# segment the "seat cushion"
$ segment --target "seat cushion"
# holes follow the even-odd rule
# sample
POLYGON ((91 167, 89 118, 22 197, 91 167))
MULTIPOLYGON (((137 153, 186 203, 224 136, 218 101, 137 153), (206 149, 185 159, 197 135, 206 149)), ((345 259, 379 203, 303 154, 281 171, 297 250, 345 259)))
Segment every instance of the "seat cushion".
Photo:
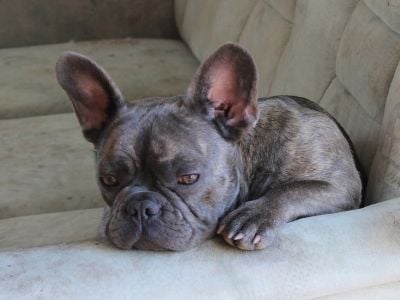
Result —
MULTIPOLYGON (((193 299, 223 299, 307 299, 345 292, 400 280, 400 258, 399 254, 400 240, 400 198, 357 210, 334 214, 306 218, 289 223, 282 228, 273 244, 265 250, 252 252, 241 251, 229 246, 220 239, 209 241, 194 249, 184 252, 123 251, 92 241, 0 253, 0 299, 18 299, 27 295, 33 298, 54 299, 58 298, 75 299, 87 295, 94 299, 193 299)), ((53 235, 53 230, 63 234, 55 218, 47 218, 48 226, 40 226, 40 230, 48 230, 48 236, 53 235)), ((82 222, 87 228, 93 228, 97 221, 94 217, 91 222, 82 222)), ((83 213, 77 212, 80 217, 70 217, 71 222, 79 222, 83 213)), ((11 230, 11 233, 26 238, 27 234, 11 230)), ((65 224, 67 233, 71 224, 65 224)), ((28 230, 33 237, 36 232, 28 230)), ((13 238, 6 235, 5 240, 13 238)))
POLYGON ((43 116, 9 120, 0 120, 0 158, 1 162, 0 183, 0 219, 12 217, 69 210, 98 207, 103 206, 103 201, 96 185, 94 155, 91 144, 84 140, 77 119, 73 113, 66 113, 57 115, 43 116))
POLYGON ((11 218, 0 220, 0 250, 14 250, 31 247, 62 243, 82 241, 92 239, 97 236, 98 228, 102 215, 103 208, 88 209, 67 211, 26 216, 11 218))
POLYGON ((378 299, 393 300, 398 300, 400 293, 400 281, 395 281, 397 282, 393 282, 375 286, 359 289, 354 290, 319 298, 319 300, 374 300, 378 299))
POLYGON ((181 41, 160 39, 116 39, 86 42, 73 42, 61 44, 8 49, 0 49, 0 118, 13 118, 67 112, 71 110, 65 94, 56 82, 54 69, 56 61, 62 52, 72 50, 91 57, 106 69, 128 99, 134 99, 155 96, 169 96, 183 93, 186 89, 198 63, 186 46, 181 41))
POLYGON ((400 196, 400 96, 400 64, 399 64, 390 85, 389 93, 386 101, 382 126, 378 140, 376 144, 377 150, 371 169, 367 193, 367 203, 370 204, 400 196))

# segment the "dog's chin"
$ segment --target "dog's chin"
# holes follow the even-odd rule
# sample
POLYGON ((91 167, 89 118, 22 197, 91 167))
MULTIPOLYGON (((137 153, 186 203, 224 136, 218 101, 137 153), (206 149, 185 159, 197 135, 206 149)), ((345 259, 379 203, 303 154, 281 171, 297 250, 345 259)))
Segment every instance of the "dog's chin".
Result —
MULTIPOLYGON (((106 235, 109 241, 116 247, 120 249, 127 250, 136 249, 140 250, 163 251, 182 251, 187 250, 197 245, 202 241, 199 240, 195 241, 192 234, 174 235, 172 231, 165 232, 165 230, 159 231, 150 230, 150 233, 147 229, 139 230, 136 226, 135 230, 127 230, 126 226, 125 228, 117 230, 107 230, 106 235)), ((188 230, 181 230, 185 233, 188 233, 188 230)), ((129 228, 133 229, 133 227, 129 228)))
POLYGON ((156 251, 163 251, 176 250, 174 249, 170 249, 162 246, 157 243, 149 241, 150 240, 144 239, 140 239, 134 246, 133 244, 133 249, 141 250, 156 251))
POLYGON ((120 240, 122 239, 116 240, 111 237, 108 237, 108 239, 115 247, 120 249, 123 250, 135 250, 133 249, 141 250, 160 251, 164 251, 171 250, 166 248, 165 248, 155 243, 149 241, 145 239, 140 240, 136 242, 132 242, 132 239, 127 238, 126 240, 120 240))
POLYGON ((163 243, 159 241, 151 241, 146 237, 142 237, 138 240, 135 243, 132 238, 128 237, 124 239, 118 238, 120 239, 115 239, 111 237, 108 237, 109 241, 116 247, 123 250, 131 250, 135 249, 139 250, 162 251, 184 251, 194 247, 196 245, 189 242, 181 241, 175 241, 173 240, 163 243))

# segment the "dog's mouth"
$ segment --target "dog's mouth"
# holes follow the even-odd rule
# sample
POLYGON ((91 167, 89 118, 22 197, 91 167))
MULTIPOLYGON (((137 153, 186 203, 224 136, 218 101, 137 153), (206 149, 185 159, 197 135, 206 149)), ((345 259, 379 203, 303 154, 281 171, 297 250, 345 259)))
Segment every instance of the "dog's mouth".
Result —
POLYGON ((129 214, 120 213, 111 217, 106 228, 106 234, 110 241, 117 247, 123 249, 161 250, 176 250, 174 251, 184 250, 191 247, 194 230, 184 219, 179 211, 163 211, 158 216, 148 219, 132 218, 129 214))
POLYGON ((157 196, 142 193, 142 195, 137 195, 134 199, 128 197, 117 199, 116 203, 112 206, 109 218, 106 227, 106 234, 109 240, 117 247, 123 249, 164 250, 174 250, 176 251, 188 249, 194 245, 194 239, 196 230, 193 226, 193 220, 188 220, 188 212, 184 212, 179 208, 172 205, 172 201, 161 196, 157 196))
POLYGON ((105 232, 109 240, 117 247, 123 249, 166 250, 170 250, 179 251, 189 249, 210 237, 214 234, 215 224, 210 224, 199 219, 193 211, 176 193, 166 190, 161 193, 148 191, 132 192, 127 188, 116 197, 109 214, 105 232))

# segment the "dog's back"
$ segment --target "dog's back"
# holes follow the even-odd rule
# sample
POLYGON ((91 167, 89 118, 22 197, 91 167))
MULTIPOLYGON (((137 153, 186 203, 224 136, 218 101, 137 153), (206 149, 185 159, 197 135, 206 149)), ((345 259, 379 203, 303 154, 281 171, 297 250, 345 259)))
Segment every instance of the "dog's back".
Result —
POLYGON ((256 198, 270 188, 293 181, 323 180, 348 191, 347 199, 343 205, 347 208, 354 208, 360 206, 362 184, 360 178, 360 168, 354 168, 359 163, 352 144, 346 133, 337 121, 328 113, 319 106, 311 101, 300 97, 284 96, 275 96, 277 97, 263 98, 259 99, 260 119, 252 135, 243 142, 251 146, 243 146, 243 158, 251 157, 252 171, 249 180, 256 189, 250 188, 249 194, 250 198, 256 198))

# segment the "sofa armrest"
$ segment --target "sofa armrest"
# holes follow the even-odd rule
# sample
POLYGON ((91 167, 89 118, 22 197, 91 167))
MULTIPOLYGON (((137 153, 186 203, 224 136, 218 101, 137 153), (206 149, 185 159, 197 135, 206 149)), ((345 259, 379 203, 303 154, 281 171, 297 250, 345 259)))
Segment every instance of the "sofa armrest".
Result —
POLYGON ((71 40, 88 40, 108 38, 131 37, 166 38, 177 38, 178 34, 175 26, 173 0, 130 0, 108 1, 78 0, 34 0, 30 1, 20 0, 13 1, 0 1, 0 48, 14 47, 65 42, 71 40))
POLYGON ((274 244, 269 248, 261 251, 247 252, 234 249, 218 239, 207 242, 197 248, 184 252, 123 251, 91 241, 0 253, 0 298, 15 299, 28 295, 33 298, 59 298, 74 299, 87 297, 97 299, 191 299, 195 298, 214 299, 305 299, 350 291, 400 280, 400 197, 358 210, 307 218, 292 222, 283 227, 274 244))

